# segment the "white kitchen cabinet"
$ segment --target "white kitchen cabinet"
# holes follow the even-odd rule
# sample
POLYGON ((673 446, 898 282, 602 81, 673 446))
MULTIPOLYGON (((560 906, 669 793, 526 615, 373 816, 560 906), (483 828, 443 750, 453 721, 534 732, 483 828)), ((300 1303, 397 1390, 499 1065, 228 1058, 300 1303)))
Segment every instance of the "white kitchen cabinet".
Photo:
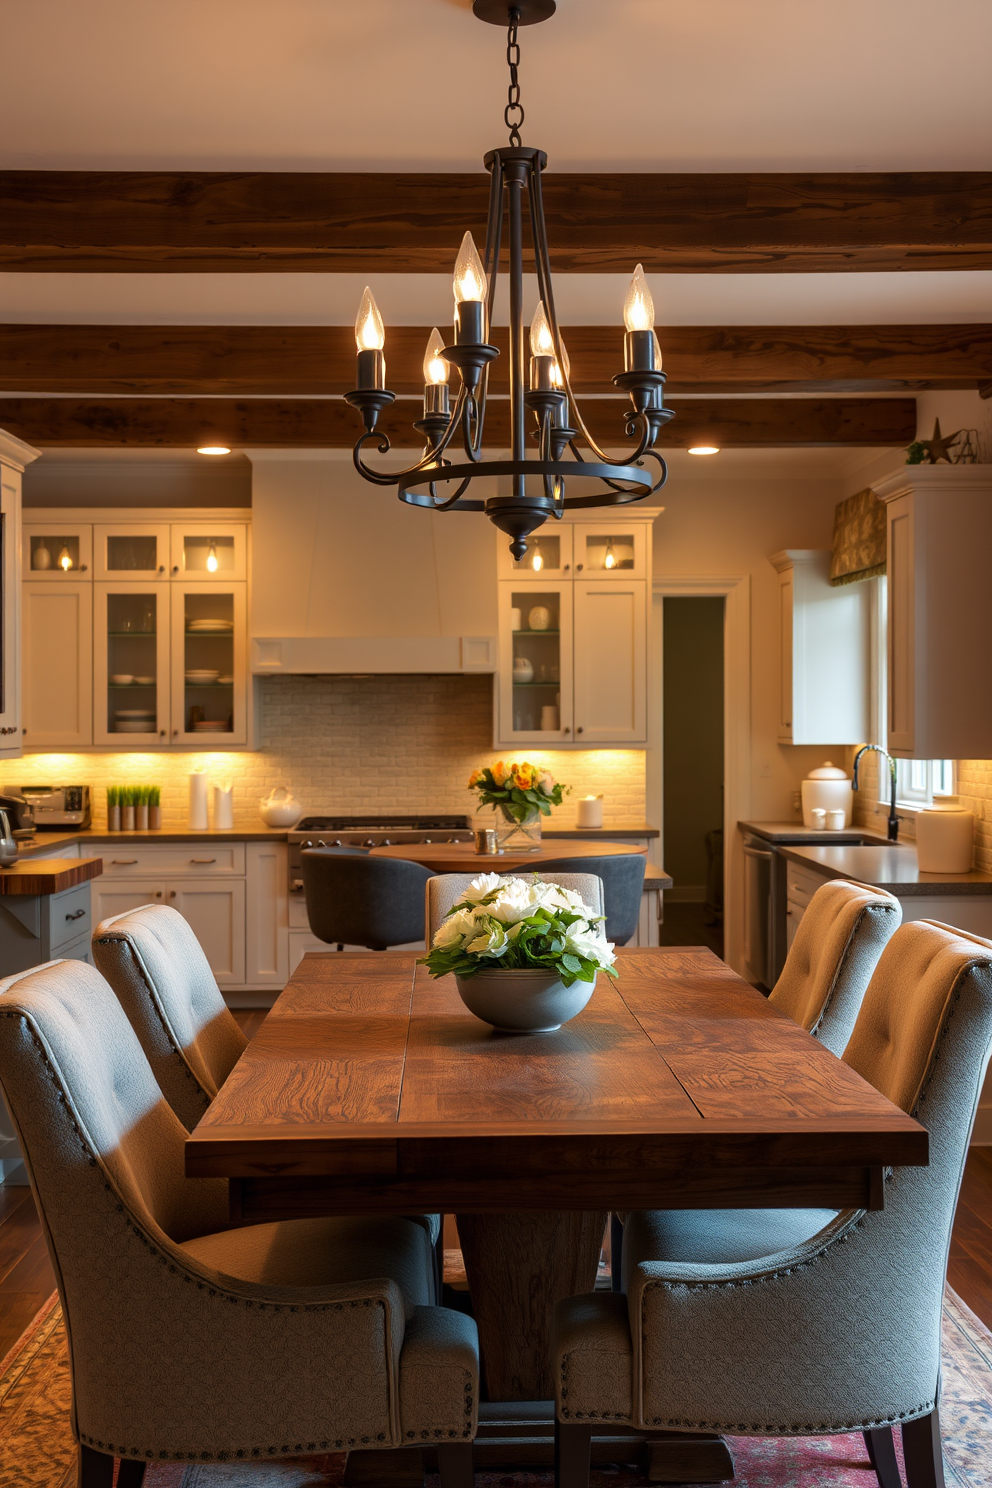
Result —
POLYGON ((247 744, 247 604, 245 583, 196 583, 171 584, 171 743, 203 747, 247 744), (209 722, 217 726, 207 729, 202 725, 209 722))
POLYGON ((31 581, 22 584, 23 742, 30 748, 82 749, 93 744, 93 584, 75 579, 57 583, 31 581))
POLYGON ((93 632, 94 744, 126 749, 156 750, 169 743, 170 701, 170 639, 169 635, 170 591, 169 583, 140 582, 100 583, 93 584, 93 632))
POLYGON ((92 580, 92 526, 90 522, 80 520, 78 514, 68 513, 62 522, 27 520, 23 524, 22 575, 25 581, 52 584, 59 584, 76 581, 83 575, 92 580))
POLYGON ((886 506, 888 614, 887 635, 887 748, 897 758, 987 759, 992 756, 992 692, 980 673, 989 644, 988 567, 992 541, 992 469, 986 465, 905 466, 872 487, 886 506))
POLYGON ((245 524, 218 521, 175 523, 171 525, 171 554, 170 577, 175 580, 226 584, 247 579, 247 528, 245 524))
POLYGON ((784 550, 769 558, 779 577, 781 660, 777 740, 795 744, 859 744, 870 737, 870 584, 829 585, 830 552, 817 550, 784 550))
POLYGON ((612 577, 599 581, 583 581, 574 583, 574 697, 573 708, 575 741, 586 745, 644 743, 647 731, 647 638, 645 581, 636 579, 621 580, 612 577))
POLYGON ((246 955, 245 978, 247 985, 256 988, 270 986, 277 991, 282 989, 290 976, 288 920, 289 900, 287 877, 288 867, 288 849, 284 843, 255 842, 247 844, 246 917, 246 955))
POLYGON ((21 492, 23 471, 40 453, 15 437, 0 429, 0 627, 0 759, 21 757, 22 749, 20 608, 21 598, 21 492))
POLYGON ((226 882, 184 878, 166 883, 164 902, 179 911, 192 927, 203 950, 220 988, 244 985, 246 964, 245 947, 245 883, 239 880, 226 882))
POLYGON ((530 542, 528 553, 519 565, 501 550, 499 592, 499 672, 495 700, 495 747, 513 748, 524 743, 558 747, 622 747, 647 743, 648 621, 652 524, 657 508, 636 520, 546 523, 530 542), (536 574, 530 566, 539 536, 542 567, 536 574), (548 611, 547 624, 532 615, 535 609, 548 611))
POLYGON ((167 581, 169 577, 170 528, 167 522, 119 521, 111 523, 95 523, 93 529, 93 571, 95 579, 105 581, 167 581))
POLYGON ((92 881, 93 924, 96 928, 103 920, 127 913, 144 905, 165 903, 165 888, 163 882, 108 881, 102 877, 92 881))

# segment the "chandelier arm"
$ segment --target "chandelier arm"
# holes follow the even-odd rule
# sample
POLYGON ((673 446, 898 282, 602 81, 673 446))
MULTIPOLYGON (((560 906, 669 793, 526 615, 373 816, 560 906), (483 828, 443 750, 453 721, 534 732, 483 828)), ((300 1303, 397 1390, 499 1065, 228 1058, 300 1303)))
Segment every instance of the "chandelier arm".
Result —
POLYGON ((668 470, 667 461, 654 449, 646 451, 645 458, 650 458, 656 460, 661 470, 660 479, 653 485, 648 495, 652 495, 663 487, 667 481, 668 477, 668 470))
POLYGON ((434 503, 434 509, 440 512, 449 509, 460 499, 471 483, 473 476, 463 478, 452 497, 441 500, 438 500, 435 481, 431 481, 429 485, 429 491, 434 503))
MULTIPOLYGON (((602 463, 611 463, 611 458, 599 445, 591 434, 583 418, 572 390, 563 350, 554 299, 549 250, 546 232, 540 171, 535 167, 530 173, 530 189, 528 194, 539 291, 544 304, 553 340, 556 360, 570 407, 582 436, 592 452, 602 463)), ((577 461, 584 458, 571 440, 569 445, 577 461)), ((626 454, 623 459, 628 462, 626 454)))
POLYGON ((463 437, 463 447, 468 458, 477 464, 481 459, 482 432, 484 413, 474 395, 466 394, 465 411, 462 421, 463 437))
POLYGON ((365 463, 362 456, 364 446, 371 440, 377 440, 377 452, 383 455, 391 450, 390 440, 385 434, 377 431, 367 432, 360 436, 353 447, 353 463, 358 472, 371 483, 383 486, 395 485, 400 481, 408 478, 436 463, 447 448, 462 421, 465 393, 462 387, 458 393, 452 417, 443 435, 437 444, 428 445, 419 461, 401 471, 389 472, 377 471, 365 463))

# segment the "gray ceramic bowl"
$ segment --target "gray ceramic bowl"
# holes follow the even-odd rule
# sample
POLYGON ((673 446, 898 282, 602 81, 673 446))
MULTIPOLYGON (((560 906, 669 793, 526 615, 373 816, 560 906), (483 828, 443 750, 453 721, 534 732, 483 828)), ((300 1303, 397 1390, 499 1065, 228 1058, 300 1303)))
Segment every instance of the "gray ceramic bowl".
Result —
POLYGON ((567 989, 556 974, 540 970, 508 970, 481 971, 471 978, 455 977, 461 999, 470 1012, 499 1031, 519 1033, 544 1033, 556 1030, 583 1010, 595 990, 595 982, 576 981, 567 989))

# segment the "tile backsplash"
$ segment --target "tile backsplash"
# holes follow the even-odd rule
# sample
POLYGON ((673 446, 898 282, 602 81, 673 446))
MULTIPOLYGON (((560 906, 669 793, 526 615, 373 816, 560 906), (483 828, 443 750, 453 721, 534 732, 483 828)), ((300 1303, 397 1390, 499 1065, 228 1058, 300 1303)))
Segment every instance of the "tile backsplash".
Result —
MULTIPOLYGON (((162 786, 163 826, 173 829, 186 824, 189 772, 202 766, 216 782, 234 782, 235 825, 246 829, 260 824, 257 803, 274 785, 287 784, 305 807, 352 813, 472 812, 474 802, 465 785, 472 768, 501 756, 492 746, 492 681, 488 675, 270 677, 262 680, 262 749, 252 752, 38 754, 2 765, 3 784, 89 783, 93 789, 94 825, 106 824, 105 786, 133 781, 162 786)), ((553 751, 522 745, 514 754, 543 764, 574 789, 552 819, 563 825, 574 824, 578 796, 603 793, 606 824, 620 827, 645 821, 645 753, 640 750, 553 751)))

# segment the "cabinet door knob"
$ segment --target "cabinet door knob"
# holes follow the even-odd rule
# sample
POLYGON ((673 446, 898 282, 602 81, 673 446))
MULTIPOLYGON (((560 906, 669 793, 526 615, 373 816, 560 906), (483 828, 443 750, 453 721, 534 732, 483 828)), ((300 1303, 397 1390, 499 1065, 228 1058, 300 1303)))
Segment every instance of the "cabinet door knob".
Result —
POLYGON ((160 737, 165 739, 166 735, 166 730, 161 728, 160 733, 160 737))
POLYGON ((172 891, 171 890, 169 895, 170 899, 175 899, 176 897, 176 891, 172 891))
POLYGON ((571 566, 567 563, 565 563, 562 570, 563 572, 567 572, 571 566))
POLYGON ((584 732, 584 728, 581 726, 576 727, 576 734, 581 734, 584 732))
POLYGON ((162 891, 156 891, 155 897, 158 899, 162 899, 162 891))
POLYGON ((570 728, 567 726, 565 726, 562 731, 567 736, 570 732, 570 728))
POLYGON ((578 571, 582 571, 584 566, 581 562, 576 565, 578 571))
POLYGON ((179 732, 178 728, 177 728, 173 730, 173 737, 178 737, 179 732))
POLYGON ((179 565, 173 565, 172 572, 174 575, 179 573, 179 565))

